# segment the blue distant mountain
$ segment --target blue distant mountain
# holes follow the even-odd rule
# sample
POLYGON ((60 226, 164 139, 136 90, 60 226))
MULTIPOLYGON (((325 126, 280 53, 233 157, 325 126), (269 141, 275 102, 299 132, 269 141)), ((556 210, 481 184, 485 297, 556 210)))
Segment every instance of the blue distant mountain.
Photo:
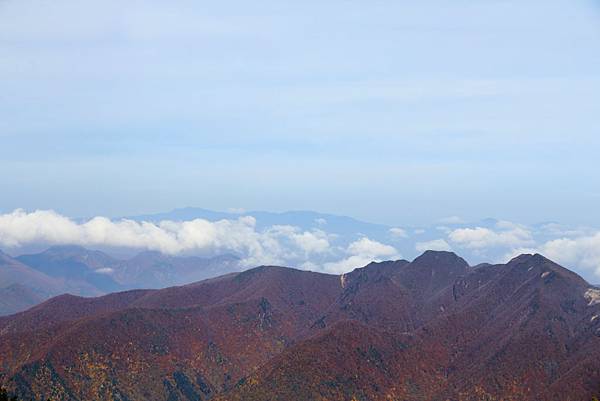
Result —
MULTIPOLYGON (((260 232, 276 225, 290 225, 305 231, 321 230, 331 235, 328 240, 334 249, 344 249, 353 242, 363 237, 394 247, 402 257, 412 259, 427 249, 440 250, 453 250, 461 252, 470 263, 476 264, 488 260, 504 262, 511 256, 509 248, 500 246, 482 249, 466 247, 450 242, 449 235, 452 231, 463 228, 484 228, 494 232, 501 232, 512 224, 493 218, 487 218, 477 221, 466 222, 456 218, 450 218, 422 226, 401 225, 397 226, 367 222, 346 216, 310 211, 290 211, 280 212, 258 211, 248 211, 241 213, 215 211, 202 208, 186 207, 164 213, 150 214, 126 217, 136 221, 158 222, 163 220, 186 221, 197 219, 204 219, 212 222, 225 219, 234 220, 244 216, 253 216, 256 220, 256 230, 260 232)), ((527 227, 539 244, 555 238, 545 227, 559 224, 551 222, 544 222, 527 227)), ((316 259, 316 265, 325 261, 316 259)))
POLYGON ((183 221, 197 219, 204 219, 210 221, 216 221, 226 219, 236 219, 242 216, 251 216, 257 219, 257 229, 261 229, 276 225, 292 225, 306 230, 317 227, 327 231, 338 233, 359 233, 365 235, 377 235, 388 232, 391 226, 361 221, 351 217, 308 211, 288 211, 284 212, 250 211, 238 213, 214 211, 202 208, 186 207, 164 213, 150 214, 126 217, 136 221, 148 221, 155 222, 163 220, 183 221))

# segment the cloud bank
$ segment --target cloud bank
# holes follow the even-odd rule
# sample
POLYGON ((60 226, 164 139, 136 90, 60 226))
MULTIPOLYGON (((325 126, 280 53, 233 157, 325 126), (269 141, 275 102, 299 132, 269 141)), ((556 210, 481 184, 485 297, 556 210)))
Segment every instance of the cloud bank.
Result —
POLYGON ((349 256, 336 262, 326 263, 324 267, 327 272, 337 274, 347 272, 355 268, 364 266, 371 262, 376 261, 401 259, 401 256, 394 247, 363 237, 357 241, 353 242, 346 248, 345 253, 349 256))
POLYGON ((545 224, 536 229, 527 226, 506 221, 497 221, 494 227, 482 227, 462 228, 454 230, 448 233, 448 240, 456 249, 473 251, 475 255, 497 255, 493 261, 502 262, 523 253, 539 253, 564 266, 576 270, 585 277, 595 279, 600 283, 600 232, 584 228, 569 229, 555 223, 545 224), (549 236, 559 238, 544 239, 549 236))
POLYGON ((240 256, 242 266, 249 267, 266 264, 291 266, 332 273, 343 273, 375 261, 400 259, 402 255, 411 258, 427 250, 440 250, 455 251, 474 264, 485 261, 503 263, 521 253, 540 253, 568 268, 573 269, 594 283, 600 283, 600 231, 587 228, 569 228, 552 223, 533 227, 506 221, 485 221, 477 225, 462 224, 460 228, 441 230, 434 226, 427 229, 414 229, 386 228, 378 235, 371 233, 369 237, 361 233, 335 232, 324 231, 329 226, 320 220, 303 228, 284 224, 267 226, 260 229, 254 217, 245 215, 214 221, 199 219, 184 221, 165 220, 153 222, 124 219, 112 220, 105 217, 95 217, 82 223, 50 210, 27 211, 18 209, 0 216, 0 249, 15 250, 30 246, 77 245, 93 248, 122 248, 138 250, 151 250, 173 255, 192 254, 211 256, 228 253, 240 256))
POLYGON ((113 221, 104 217, 96 217, 83 223, 78 223, 53 211, 42 210, 29 213, 19 208, 11 213, 0 215, 0 246, 7 248, 17 248, 31 244, 46 244, 51 245, 72 244, 90 247, 117 247, 159 251, 166 254, 199 253, 213 254, 224 253, 235 253, 243 257, 243 263, 248 265, 269 264, 280 264, 325 253, 330 249, 329 236, 321 230, 304 231, 292 226, 273 226, 261 232, 256 230, 256 220, 250 216, 242 216, 235 220, 222 220, 214 222, 201 219, 179 222, 166 220, 156 223, 125 220, 113 221))
POLYGON ((92 247, 117 247, 159 251, 166 254, 202 253, 206 254, 234 253, 242 257, 242 264, 249 267, 264 264, 292 265, 335 273, 342 273, 375 261, 400 258, 400 254, 394 247, 363 236, 344 247, 333 246, 331 242, 336 236, 317 228, 309 231, 290 225, 273 225, 261 231, 257 230, 255 217, 242 216, 234 220, 211 221, 200 219, 181 221, 140 222, 126 219, 114 221, 104 217, 96 217, 80 223, 53 211, 43 210, 29 212, 19 209, 0 216, 0 246, 4 248, 17 248, 33 244, 59 245, 70 244, 92 247))
POLYGON ((449 237, 450 241, 470 249, 480 249, 494 247, 508 247, 519 248, 536 244, 533 240, 531 232, 524 227, 510 222, 499 222, 495 224, 498 230, 481 227, 457 229, 449 233, 449 237))
POLYGON ((583 236, 576 238, 564 238, 548 241, 539 248, 540 253, 566 266, 578 266, 583 269, 591 271, 598 279, 600 283, 600 232, 590 236, 583 236))

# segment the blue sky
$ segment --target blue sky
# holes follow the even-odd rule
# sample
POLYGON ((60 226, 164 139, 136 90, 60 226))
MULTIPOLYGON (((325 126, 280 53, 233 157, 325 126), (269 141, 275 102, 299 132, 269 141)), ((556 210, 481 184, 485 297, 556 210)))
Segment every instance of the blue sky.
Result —
POLYGON ((492 217, 528 223, 552 220, 570 224, 600 225, 600 160, 600 4, 596 1, 353 1, 255 2, 131 1, 64 1, 0 0, 0 172, 2 180, 0 211, 50 209, 72 216, 137 214, 191 205, 223 210, 230 208, 277 210, 310 209, 349 215, 390 225, 425 224, 454 214, 468 220, 492 217))

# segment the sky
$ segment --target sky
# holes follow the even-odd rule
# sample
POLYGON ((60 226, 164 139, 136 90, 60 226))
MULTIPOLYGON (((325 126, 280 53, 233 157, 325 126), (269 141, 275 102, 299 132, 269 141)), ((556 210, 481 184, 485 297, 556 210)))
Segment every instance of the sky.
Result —
POLYGON ((549 221, 600 227, 600 157, 600 5, 599 1, 521 0, 326 1, 149 1, 0 0, 0 212, 9 214, 16 210, 52 210, 69 217, 119 216, 162 211, 189 205, 213 209, 314 210, 346 215, 394 226, 429 224, 451 215, 471 221, 491 217, 527 224, 549 221))

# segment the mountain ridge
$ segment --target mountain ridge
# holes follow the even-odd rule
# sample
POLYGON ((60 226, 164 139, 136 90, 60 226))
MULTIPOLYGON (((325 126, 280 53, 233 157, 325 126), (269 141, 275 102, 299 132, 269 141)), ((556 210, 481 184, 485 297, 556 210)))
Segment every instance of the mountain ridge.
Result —
POLYGON ((48 248, 42 252, 21 255, 14 258, 0 251, 0 290, 3 300, 0 310, 0 316, 19 312, 33 306, 50 297, 65 293, 83 296, 98 296, 114 292, 140 288, 163 288, 176 285, 181 285, 239 270, 238 264, 239 260, 236 256, 227 254, 207 258, 194 256, 172 256, 150 251, 141 252, 127 259, 118 259, 102 251, 92 250, 76 245, 61 245, 48 248), (21 286, 19 291, 4 288, 15 284, 21 286))
POLYGON ((124 400, 249 400, 362 399, 377 400, 392 399, 521 400, 583 400, 600 391, 600 305, 590 304, 584 293, 592 287, 581 277, 538 255, 523 255, 506 264, 471 267, 454 253, 429 252, 414 260, 373 263, 343 275, 331 275, 275 266, 264 266, 187 285, 158 290, 143 290, 112 294, 99 298, 58 297, 17 315, 0 318, 0 383, 26 397, 47 397, 51 388, 56 399, 71 400, 119 399, 124 400), (35 354, 23 352, 34 347, 35 354))

